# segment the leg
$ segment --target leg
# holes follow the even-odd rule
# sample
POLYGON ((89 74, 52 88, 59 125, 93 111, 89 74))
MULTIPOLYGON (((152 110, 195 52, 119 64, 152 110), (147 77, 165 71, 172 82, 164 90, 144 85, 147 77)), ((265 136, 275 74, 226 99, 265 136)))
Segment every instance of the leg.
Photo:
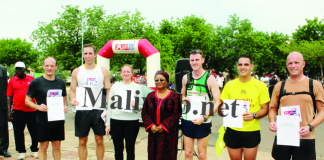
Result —
POLYGON ((185 154, 185 160, 193 160, 194 148, 194 139, 189 137, 186 137, 184 134, 183 136, 184 140, 185 154))
POLYGON ((40 142, 40 147, 38 153, 38 159, 41 160, 47 160, 47 150, 49 143, 49 141, 44 141, 46 142, 40 142))
POLYGON ((207 149, 209 138, 210 136, 208 135, 207 137, 199 139, 197 139, 197 141, 198 155, 200 160, 206 160, 207 158, 207 149))
POLYGON ((244 160, 255 160, 256 158, 257 153, 258 149, 258 146, 257 146, 253 148, 243 148, 244 160))
POLYGON ((243 149, 241 148, 235 149, 227 147, 228 152, 231 160, 242 160, 242 153, 243 149))
POLYGON ((79 145, 78 149, 79 159, 82 160, 86 160, 87 158, 87 154, 88 154, 87 150, 87 146, 88 136, 84 137, 79 137, 79 145))
MULTIPOLYGON (((1 110, 0 113, 0 151, 1 153, 5 151, 7 151, 9 145, 9 141, 8 124, 8 118, 7 111, 1 110)), ((0 106, 0 107, 4 107, 2 106, 0 106)), ((7 107, 6 105, 5 107, 7 107)))
POLYGON ((135 144, 136 140, 139 130, 139 124, 138 120, 134 121, 129 121, 125 122, 128 123, 126 127, 125 126, 125 131, 127 131, 128 132, 124 132, 125 138, 126 148, 127 156, 127 160, 134 160, 135 158, 135 144))
POLYGON ((96 151, 97 159, 99 160, 103 160, 104 156, 105 149, 104 145, 103 136, 95 135, 96 147, 96 151))
POLYGON ((53 155, 54 160, 60 160, 61 158, 61 141, 52 141, 53 155))
POLYGON ((13 116, 12 125, 13 123, 14 134, 16 149, 19 153, 26 153, 25 143, 25 139, 24 132, 26 124, 26 120, 28 119, 25 115, 25 113, 21 111, 13 111, 12 116, 13 116))
POLYGON ((27 118, 28 118, 27 121, 27 127, 30 134, 32 143, 30 148, 32 152, 37 152, 38 150, 37 133, 37 125, 36 116, 36 112, 30 112, 26 114, 28 115, 27 118))
POLYGON ((122 121, 117 120, 113 119, 111 119, 111 126, 112 138, 114 146, 115 152, 115 159, 118 160, 123 160, 124 141, 124 129, 122 121))

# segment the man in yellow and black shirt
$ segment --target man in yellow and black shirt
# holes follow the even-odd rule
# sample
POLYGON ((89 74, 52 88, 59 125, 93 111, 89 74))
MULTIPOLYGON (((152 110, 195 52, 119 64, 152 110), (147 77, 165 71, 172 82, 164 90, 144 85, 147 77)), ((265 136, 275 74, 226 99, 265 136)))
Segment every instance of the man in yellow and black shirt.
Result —
POLYGON ((243 114, 243 128, 238 128, 228 127, 224 136, 224 141, 228 149, 229 155, 231 159, 242 159, 243 154, 245 160, 250 159, 256 159, 257 152, 259 144, 261 140, 260 129, 260 118, 261 118, 267 115, 270 98, 269 97, 268 89, 264 83, 256 79, 251 76, 251 72, 254 67, 251 57, 247 55, 241 55, 238 60, 237 68, 239 72, 239 78, 229 82, 226 84, 220 98, 222 101, 227 100, 241 100, 250 101, 249 112, 243 114))

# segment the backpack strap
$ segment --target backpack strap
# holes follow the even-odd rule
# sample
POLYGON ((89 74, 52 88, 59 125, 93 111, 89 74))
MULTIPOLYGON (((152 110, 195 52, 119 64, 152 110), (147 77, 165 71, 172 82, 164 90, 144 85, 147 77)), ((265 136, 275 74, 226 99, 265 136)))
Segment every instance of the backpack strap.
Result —
POLYGON ((211 75, 212 74, 208 73, 206 79, 205 84, 205 88, 207 92, 208 96, 211 101, 213 100, 213 95, 212 97, 211 91, 210 91, 207 83, 208 79, 211 75))
POLYGON ((277 114, 278 116, 278 112, 280 105, 280 101, 283 95, 285 94, 283 93, 287 91, 284 91, 284 87, 286 82, 286 80, 283 80, 281 86, 279 95, 278 100, 277 114))
POLYGON ((310 78, 309 81, 309 89, 310 95, 312 99, 314 108, 314 114, 318 113, 317 112, 316 102, 314 92, 313 79, 310 78))

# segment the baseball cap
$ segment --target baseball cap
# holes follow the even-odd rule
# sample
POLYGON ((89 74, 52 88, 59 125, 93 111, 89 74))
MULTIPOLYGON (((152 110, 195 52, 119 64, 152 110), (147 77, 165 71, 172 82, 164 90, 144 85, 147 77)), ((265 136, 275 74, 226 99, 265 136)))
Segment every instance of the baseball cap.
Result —
POLYGON ((19 61, 15 63, 15 69, 17 67, 26 68, 24 63, 19 61))

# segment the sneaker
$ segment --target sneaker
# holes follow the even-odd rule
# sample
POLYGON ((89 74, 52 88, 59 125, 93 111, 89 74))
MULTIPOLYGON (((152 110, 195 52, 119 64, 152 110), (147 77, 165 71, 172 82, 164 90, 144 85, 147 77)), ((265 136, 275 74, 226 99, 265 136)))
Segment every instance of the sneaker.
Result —
POLYGON ((17 159, 21 160, 25 159, 26 155, 26 153, 20 153, 19 158, 17 159))
POLYGON ((37 160, 38 156, 38 152, 31 152, 34 154, 32 154, 34 158, 36 158, 37 160))

